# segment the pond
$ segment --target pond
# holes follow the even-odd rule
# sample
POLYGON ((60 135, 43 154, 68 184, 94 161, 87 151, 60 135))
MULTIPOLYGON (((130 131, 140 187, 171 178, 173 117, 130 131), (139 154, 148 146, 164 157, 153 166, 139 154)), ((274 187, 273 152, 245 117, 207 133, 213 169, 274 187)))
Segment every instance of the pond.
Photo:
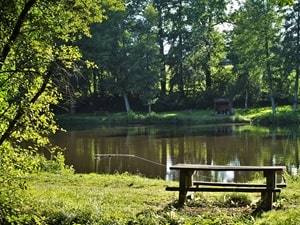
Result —
MULTIPOLYGON (((177 173, 169 170, 169 166, 178 163, 193 163, 215 165, 250 165, 254 166, 285 165, 289 173, 296 173, 299 166, 299 152, 298 148, 299 140, 299 133, 300 129, 297 127, 278 127, 274 128, 245 125, 232 125, 188 126, 140 126, 118 127, 104 127, 85 130, 70 130, 64 133, 58 133, 53 138, 53 142, 65 149, 64 153, 66 158, 66 163, 73 166, 78 173, 88 173, 92 172, 101 173, 118 173, 128 172, 134 174, 141 174, 147 177, 152 177, 170 180, 175 180, 179 178, 177 173)), ((212 181, 218 180, 235 181, 242 181, 249 180, 253 174, 246 174, 226 172, 225 174, 221 172, 215 173, 210 172, 205 174, 198 174, 202 179, 212 181)))

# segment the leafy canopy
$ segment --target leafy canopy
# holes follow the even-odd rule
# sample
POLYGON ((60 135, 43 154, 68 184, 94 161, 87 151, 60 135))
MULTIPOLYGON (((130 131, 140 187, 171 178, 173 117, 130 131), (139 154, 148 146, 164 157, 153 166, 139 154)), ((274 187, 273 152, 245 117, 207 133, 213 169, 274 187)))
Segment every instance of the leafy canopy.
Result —
MULTIPOLYGON (((21 183, 20 178, 27 172, 37 169, 39 164, 35 157, 36 151, 42 147, 52 151, 53 149, 48 139, 49 135, 55 133, 58 129, 54 119, 54 115, 51 109, 51 105, 56 104, 61 96, 58 90, 58 85, 68 88, 67 78, 80 70, 76 64, 81 58, 81 54, 78 48, 70 44, 84 35, 90 36, 90 24, 99 23, 107 18, 107 11, 123 9, 123 4, 118 0, 54 0, 50 1, 40 0, 0 0, 0 7, 0 127, 0 173, 1 181, 0 196, 0 223, 4 220, 3 216, 7 214, 4 202, 9 202, 15 196, 10 192, 21 183)), ((13 205, 9 204, 12 210, 13 205)))

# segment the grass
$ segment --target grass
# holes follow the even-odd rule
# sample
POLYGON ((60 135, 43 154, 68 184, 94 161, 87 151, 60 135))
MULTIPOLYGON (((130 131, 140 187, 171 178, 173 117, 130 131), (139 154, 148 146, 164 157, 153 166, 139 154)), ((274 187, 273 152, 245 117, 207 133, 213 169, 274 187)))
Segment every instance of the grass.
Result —
POLYGON ((46 224, 126 224, 137 219, 142 212, 156 212, 163 209, 172 199, 173 194, 168 193, 164 191, 164 187, 168 182, 160 180, 145 178, 128 174, 103 175, 91 174, 63 174, 41 173, 36 175, 31 175, 28 180, 28 187, 25 193, 32 203, 40 216, 46 224))
POLYGON ((79 127, 81 128, 85 126, 117 125, 140 124, 170 124, 179 125, 202 124, 212 124, 235 123, 244 123, 266 125, 280 125, 299 124, 300 122, 299 112, 293 112, 292 107, 290 106, 278 106, 276 109, 276 115, 272 115, 271 108, 269 107, 263 107, 244 110, 246 109, 236 109, 234 115, 228 115, 216 116, 212 110, 192 110, 156 113, 131 112, 127 113, 124 112, 120 113, 109 113, 100 115, 90 114, 74 114, 58 115, 57 119, 60 124, 65 127, 79 127))
POLYGON ((14 224, 109 224, 179 224, 189 225, 200 224, 231 224, 235 225, 246 224, 265 224, 275 225, 280 224, 295 225, 300 223, 300 178, 287 176, 288 187, 284 189, 275 205, 275 209, 268 212, 259 211, 256 204, 260 194, 218 193, 196 193, 194 198, 187 203, 183 208, 176 208, 178 193, 164 191, 167 185, 178 185, 176 182, 152 179, 126 173, 110 175, 104 174, 75 174, 71 172, 57 173, 42 172, 29 175, 27 179, 27 189, 22 190, 22 195, 26 196, 26 202, 19 213, 19 222, 14 224), (20 218, 24 218, 27 214, 27 219, 22 221, 20 218))
POLYGON ((300 121, 299 112, 294 112, 291 106, 280 106, 276 108, 276 115, 272 115, 272 111, 270 107, 263 107, 246 110, 241 109, 237 110, 237 113, 248 118, 251 122, 255 124, 268 125, 286 125, 293 124, 291 125, 299 124, 300 121))
POLYGON ((68 115, 61 115, 57 116, 58 123, 65 127, 79 127, 90 126, 113 125, 143 124, 170 124, 179 125, 202 124, 212 124, 235 123, 250 123, 250 119, 246 117, 239 114, 234 115, 222 116, 215 116, 212 111, 208 110, 194 110, 192 111, 178 111, 174 112, 152 113, 151 114, 138 112, 122 113, 114 113, 107 115, 80 114, 68 115))

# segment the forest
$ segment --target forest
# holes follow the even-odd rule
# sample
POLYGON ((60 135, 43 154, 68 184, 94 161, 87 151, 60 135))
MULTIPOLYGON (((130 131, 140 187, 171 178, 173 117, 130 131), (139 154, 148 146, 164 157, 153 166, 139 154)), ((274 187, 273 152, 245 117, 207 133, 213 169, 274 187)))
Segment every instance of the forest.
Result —
POLYGON ((70 78, 68 87, 63 86, 61 91, 64 95, 63 112, 68 112, 72 109, 78 112, 111 111, 162 111, 188 109, 206 109, 212 107, 214 98, 221 97, 226 97, 231 99, 235 107, 241 107, 270 106, 275 114, 277 105, 292 105, 296 111, 298 103, 299 57, 300 41, 299 3, 297 0, 293 5, 283 6, 274 1, 249 0, 243 1, 209 0, 193 1, 189 0, 157 1, 125 1, 126 10, 109 12, 108 19, 100 23, 94 23, 91 27, 91 37, 84 37, 74 43, 82 54, 82 60, 78 65, 80 72, 70 78))

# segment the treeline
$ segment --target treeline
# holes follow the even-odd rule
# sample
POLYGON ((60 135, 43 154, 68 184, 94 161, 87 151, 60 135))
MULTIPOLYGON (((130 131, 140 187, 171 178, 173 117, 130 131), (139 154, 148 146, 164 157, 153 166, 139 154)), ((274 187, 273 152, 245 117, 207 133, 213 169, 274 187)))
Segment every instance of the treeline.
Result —
POLYGON ((71 78, 71 83, 64 95, 68 102, 60 103, 79 111, 122 111, 153 110, 158 111, 193 108, 209 108, 213 106, 213 98, 218 97, 228 97, 232 100, 235 107, 270 106, 276 113, 276 105, 287 104, 293 105, 296 111, 298 102, 299 59, 300 40, 299 1, 295 1, 293 5, 283 7, 272 1, 250 0, 229 2, 225 0, 174 0, 170 1, 148 0, 131 1, 126 0, 126 10, 109 12, 108 19, 100 23, 93 24, 91 28, 92 38, 83 38, 76 42, 84 56, 80 74, 71 78))

